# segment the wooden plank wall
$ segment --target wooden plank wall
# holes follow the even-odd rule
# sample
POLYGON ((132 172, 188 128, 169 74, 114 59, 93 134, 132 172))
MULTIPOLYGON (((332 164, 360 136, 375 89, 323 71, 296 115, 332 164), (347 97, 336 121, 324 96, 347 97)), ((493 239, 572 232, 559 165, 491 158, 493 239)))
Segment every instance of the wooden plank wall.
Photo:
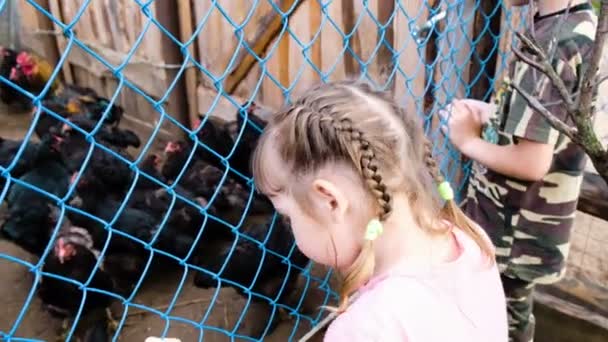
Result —
MULTIPOLYGON (((346 76, 357 77, 363 72, 375 81, 384 82, 391 68, 385 64, 392 61, 393 56, 386 47, 378 47, 382 40, 400 52, 398 59, 400 71, 388 87, 393 88, 410 110, 421 110, 410 94, 420 97, 424 91, 424 64, 408 29, 412 21, 419 24, 423 23, 427 16, 423 0, 401 2, 403 8, 392 3, 375 0, 369 1, 366 9, 362 2, 353 0, 334 0, 321 7, 318 1, 304 1, 290 18, 289 29, 271 43, 263 63, 257 63, 242 83, 233 94, 246 99, 254 95, 255 100, 274 108, 281 106, 285 100, 284 90, 292 98, 313 83, 322 80, 336 80, 346 76), (383 38, 379 34, 378 26, 370 14, 381 23, 388 24, 383 38)), ((235 28, 218 9, 206 2, 193 2, 198 24, 203 26, 198 42, 200 63, 208 68, 216 80, 226 73, 226 65, 240 47, 234 33, 235 28)), ((243 29, 245 39, 252 39, 263 16, 273 9, 267 2, 260 1, 255 9, 251 9, 253 1, 235 0, 219 0, 222 10, 231 17, 235 24, 242 24, 245 18, 249 18, 243 29)), ((201 73, 202 84, 214 81, 201 73)))
MULTIPOLYGON (((395 2, 371 0, 365 5, 358 0, 309 1, 275 0, 276 8, 287 11, 294 6, 285 31, 267 43, 267 47, 230 94, 238 103, 251 99, 270 108, 279 108, 287 98, 295 97, 314 82, 360 76, 362 74, 394 91, 395 96, 407 111, 425 115, 430 108, 424 97, 436 105, 442 105, 453 96, 461 97, 467 94, 470 73, 471 37, 475 36, 477 0, 455 1, 412 0, 395 2), (439 26, 440 32, 429 45, 421 46, 414 41, 410 29, 427 21, 434 3, 448 9, 448 16, 439 26), (426 69, 427 58, 438 58, 434 69, 426 69), (438 86, 432 94, 427 85, 431 80, 438 86), (385 27, 382 35, 380 25, 385 27)), ((207 71, 194 67, 187 69, 163 107, 170 115, 187 125, 200 113, 208 113, 214 99, 199 98, 219 85, 225 87, 243 54, 245 44, 255 45, 254 41, 267 30, 275 10, 268 1, 236 0, 201 1, 181 0, 174 2, 155 2, 149 7, 154 18, 183 42, 196 35, 188 51, 207 71)), ((149 24, 139 5, 133 2, 93 0, 73 28, 80 39, 88 44, 100 55, 115 66, 120 64, 136 42, 143 28, 149 25, 147 32, 124 71, 125 77, 155 99, 161 98, 175 77, 177 70, 165 65, 183 62, 179 46, 168 39, 155 24, 149 24)), ((118 82, 107 68, 75 45, 63 70, 64 78, 96 89, 110 97, 116 89, 118 82)), ((159 117, 144 98, 124 86, 119 97, 133 122, 151 128, 159 117)), ((38 0, 66 25, 72 20, 85 1, 38 0)), ((69 41, 57 34, 54 39, 38 40, 53 61, 58 55, 53 55, 52 48, 63 51, 69 41)), ((508 31, 518 24, 506 25, 505 20, 517 20, 518 12, 505 16, 503 11, 501 48, 507 48, 508 31)), ((43 16, 35 16, 25 22, 32 27, 49 29, 54 26, 43 16)), ((504 68, 503 54, 499 54, 496 63, 499 72, 504 68)), ((31 6, 25 3, 23 13, 36 14, 31 6)), ((164 125, 165 131, 176 133, 178 129, 172 125, 164 125)), ((437 121, 431 127, 436 130, 437 121)))
MULTIPOLYGON (((494 31, 498 28, 511 29, 505 22, 519 16, 518 12, 505 16, 505 9, 495 12, 502 16, 487 23, 486 16, 479 12, 479 0, 456 1, 417 0, 394 2, 370 0, 365 7, 362 1, 348 0, 334 0, 320 6, 318 1, 304 1, 289 19, 289 30, 274 40, 265 54, 259 57, 265 61, 256 64, 248 75, 232 94, 242 100, 251 98, 272 108, 279 108, 285 101, 285 97, 296 96, 313 82, 340 79, 351 76, 356 77, 362 73, 382 85, 395 66, 397 70, 386 87, 393 90, 396 98, 406 111, 426 116, 429 121, 429 134, 437 147, 436 155, 450 180, 458 187, 463 186, 465 180, 462 171, 463 161, 448 152, 449 146, 440 132, 435 110, 455 98, 485 95, 492 84, 495 68, 502 73, 505 65, 500 58, 504 55, 490 56, 496 43, 487 27, 494 31), (414 40, 410 29, 415 25, 421 25, 431 16, 431 8, 438 6, 447 9, 447 18, 438 24, 438 31, 426 45, 420 45, 414 40), (483 72, 483 78, 470 85, 470 79, 483 72), (487 60, 484 64, 471 62, 472 56, 487 60), (380 34, 379 25, 386 25, 384 36, 380 34), (384 47, 382 43, 389 45, 395 53, 384 47), (432 64, 433 68, 424 68, 428 64, 432 64), (482 44, 480 50, 475 44, 482 44)), ((273 9, 264 1, 252 9, 253 1, 233 0, 220 3, 224 13, 208 4, 196 4, 198 18, 204 18, 210 10, 209 18, 202 29, 215 33, 212 39, 204 33, 198 37, 200 62, 211 69, 217 79, 226 74, 226 62, 242 49, 234 33, 235 29, 224 16, 228 15, 238 25, 247 22, 244 28, 245 40, 250 42, 263 16, 273 9)), ((483 3, 483 11, 485 15, 493 10, 498 0, 483 3)), ((203 99, 198 112, 208 112, 212 101, 203 99)), ((510 34, 501 38, 501 46, 506 47, 510 34)), ((197 94, 209 94, 205 89, 197 94)))
MULTIPOLYGON (((40 1, 38 3, 64 24, 70 24, 79 12, 83 13, 73 26, 75 34, 81 42, 114 67, 119 67, 125 60, 127 55, 134 49, 132 57, 122 70, 123 77, 148 96, 155 100, 165 99, 162 106, 166 113, 184 124, 188 124, 188 115, 183 77, 178 80, 170 96, 164 96, 176 77, 178 69, 174 65, 182 63, 182 57, 178 46, 172 42, 155 24, 150 21, 135 2, 99 0, 92 1, 82 10, 85 0, 63 1, 54 0, 40 1), (145 27, 148 27, 138 47, 133 49, 145 27)), ((24 19, 24 35, 32 37, 30 46, 47 58, 52 64, 56 63, 59 55, 52 53, 52 41, 60 53, 70 53, 62 69, 64 81, 92 88, 101 95, 110 98, 117 92, 120 82, 113 74, 110 69, 76 44, 72 44, 68 52, 69 40, 60 34, 35 34, 41 30, 54 30, 59 33, 61 28, 26 2, 20 1, 20 13, 24 19)), ((145 144, 161 116, 146 98, 123 84, 117 98, 118 103, 125 108, 124 126, 135 130, 145 144)), ((151 15, 159 24, 177 37, 179 36, 177 8, 169 2, 154 2, 149 8, 151 15)), ((155 142, 162 145, 171 137, 183 131, 165 119, 155 142)))

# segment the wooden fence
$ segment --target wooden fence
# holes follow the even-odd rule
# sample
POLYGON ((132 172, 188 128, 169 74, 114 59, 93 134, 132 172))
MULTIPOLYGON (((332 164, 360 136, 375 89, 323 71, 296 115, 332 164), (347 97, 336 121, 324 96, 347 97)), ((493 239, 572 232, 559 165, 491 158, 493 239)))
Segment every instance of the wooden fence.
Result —
MULTIPOLYGON (((114 66, 121 65, 144 29, 148 29, 132 58, 122 71, 125 78, 154 99, 164 99, 163 110, 188 127, 197 114, 207 113, 217 94, 214 85, 220 85, 239 102, 255 93, 254 100, 270 108, 276 108, 283 103, 286 88, 292 96, 319 79, 332 80, 365 72, 374 80, 384 80, 397 62, 400 70, 388 85, 408 110, 425 111, 436 102, 444 102, 448 92, 462 97, 469 86, 470 96, 481 98, 493 86, 492 81, 506 66, 494 45, 499 44, 503 52, 510 44, 510 26, 506 24, 504 10, 494 11, 497 1, 455 0, 417 0, 397 1, 369 0, 365 8, 362 1, 348 0, 319 1, 315 0, 275 0, 276 6, 289 13, 288 27, 291 34, 283 34, 276 40, 283 28, 281 17, 267 0, 235 0, 201 1, 187 0, 151 2, 146 10, 155 20, 151 21, 135 1, 91 0, 83 11, 85 1, 36 0, 38 4, 62 23, 71 27, 80 41, 114 66), (425 46, 418 47, 412 36, 411 28, 424 23, 440 2, 448 8, 446 19, 439 24, 439 31, 448 28, 446 35, 433 36, 425 46), (209 76, 191 63, 177 79, 180 64, 185 60, 179 46, 168 37, 168 33, 181 42, 192 41, 187 50, 213 77, 209 76), (260 56, 261 62, 248 53, 244 44, 260 56), (436 92, 427 90, 431 81, 440 86, 436 92), (164 94, 173 82, 176 86, 170 94, 164 94), (71 23, 80 11, 82 15, 77 22, 71 23), (471 79, 479 79, 473 86, 468 85, 471 79), (400 52, 395 59, 392 50, 400 52), (424 68, 428 64, 434 64, 434 68, 424 68), (498 43, 494 37, 501 37, 498 43)), ((24 0, 18 0, 24 44, 55 63, 70 43, 61 33, 61 28, 24 0)), ((112 96, 120 82, 109 69, 74 43, 62 68, 63 80, 91 87, 108 96, 112 96)), ((131 122, 150 131, 160 117, 143 97, 127 87, 122 87, 120 102, 125 108, 131 122)), ((237 109, 222 97, 216 111, 231 114, 237 109)), ((164 133, 178 132, 177 126, 165 122, 162 129, 164 133)), ((507 20, 516 20, 518 16, 512 14, 507 20)))

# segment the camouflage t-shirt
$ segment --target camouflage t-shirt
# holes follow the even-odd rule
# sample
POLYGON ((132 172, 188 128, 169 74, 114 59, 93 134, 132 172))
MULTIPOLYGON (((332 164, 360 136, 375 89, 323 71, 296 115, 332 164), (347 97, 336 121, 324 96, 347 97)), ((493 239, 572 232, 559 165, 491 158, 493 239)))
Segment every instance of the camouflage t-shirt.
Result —
MULTIPOLYGON (((547 120, 528 106, 526 101, 517 93, 503 87, 495 95, 498 110, 482 137, 500 145, 518 144, 518 138, 554 145, 552 164, 548 173, 539 181, 534 182, 518 180, 492 171, 479 164, 474 164, 464 208, 468 215, 486 230, 496 246, 497 261, 502 272, 509 276, 532 282, 547 284, 559 280, 563 275, 568 254, 570 234, 576 209, 583 173, 587 158, 582 149, 551 127, 547 120)), ((558 46, 553 64, 570 90, 577 88, 582 63, 589 60, 595 34, 597 19, 590 6, 586 4, 571 8, 567 18, 563 21, 563 14, 557 13, 543 17, 536 16, 534 22, 536 40, 547 47, 553 34, 557 33, 558 46), (555 30, 557 24, 561 29, 555 30)), ((559 95, 546 76, 521 61, 514 61, 510 67, 509 74, 512 81, 530 94, 538 94, 537 98, 556 116, 573 125, 572 121, 568 119, 559 95)))

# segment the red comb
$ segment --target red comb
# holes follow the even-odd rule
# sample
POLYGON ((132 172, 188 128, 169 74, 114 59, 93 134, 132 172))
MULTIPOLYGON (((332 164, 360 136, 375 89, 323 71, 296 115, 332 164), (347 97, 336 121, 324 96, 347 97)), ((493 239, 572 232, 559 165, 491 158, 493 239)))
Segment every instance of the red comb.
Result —
POLYGON ((19 53, 16 58, 16 63, 20 65, 23 64, 28 63, 31 61, 28 53, 24 51, 23 51, 19 53))
POLYGON ((73 184, 76 179, 78 175, 78 172, 74 172, 70 179, 70 184, 73 184))
POLYGON ((61 137, 57 135, 53 135, 53 138, 56 142, 61 143, 64 141, 64 138, 61 137))
POLYGON ((164 150, 165 153, 171 153, 176 151, 177 149, 176 144, 170 141, 171 142, 168 142, 164 150))
POLYGON ((11 68, 11 71, 9 77, 10 80, 15 80, 17 77, 17 73, 18 71, 16 67, 11 68))

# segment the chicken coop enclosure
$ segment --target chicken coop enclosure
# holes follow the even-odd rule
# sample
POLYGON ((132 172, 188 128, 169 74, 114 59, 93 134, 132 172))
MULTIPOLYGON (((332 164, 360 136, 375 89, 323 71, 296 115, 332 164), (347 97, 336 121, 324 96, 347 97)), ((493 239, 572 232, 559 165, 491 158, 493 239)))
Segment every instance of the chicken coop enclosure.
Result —
POLYGON ((320 306, 336 303, 336 282, 331 270, 312 263, 296 248, 288 224, 278 217, 266 198, 255 192, 247 162, 267 116, 315 82, 361 77, 394 94, 402 107, 423 117, 444 174, 456 190, 464 187, 469 166, 441 135, 437 111, 456 97, 489 100, 511 58, 512 33, 526 22, 526 9, 510 9, 502 1, 440 0, 213 0, 197 1, 89 0, 0 0, 0 10, 16 14, 16 39, 1 50, 0 95, 9 104, 5 120, 23 121, 20 132, 0 139, 2 236, 19 250, 0 245, 0 259, 24 273, 24 293, 0 330, 2 340, 47 340, 56 335, 68 340, 141 340, 150 335, 209 341, 244 340, 297 340, 327 316, 320 306), (32 327, 46 320, 56 320, 54 332, 32 327))

